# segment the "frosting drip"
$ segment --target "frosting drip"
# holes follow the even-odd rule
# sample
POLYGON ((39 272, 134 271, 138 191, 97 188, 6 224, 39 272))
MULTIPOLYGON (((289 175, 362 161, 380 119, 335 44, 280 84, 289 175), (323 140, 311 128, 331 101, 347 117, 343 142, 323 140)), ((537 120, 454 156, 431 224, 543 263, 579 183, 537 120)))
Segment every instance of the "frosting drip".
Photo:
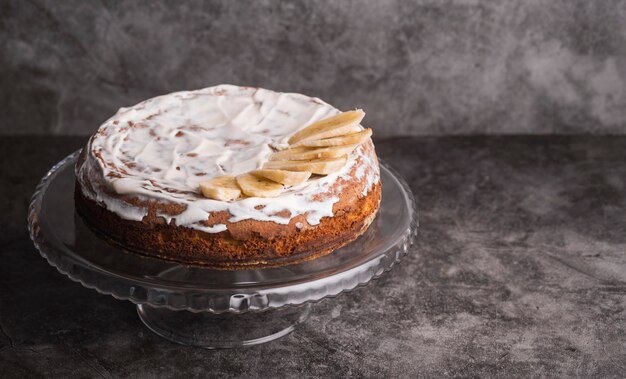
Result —
POLYGON ((261 167, 275 149, 285 147, 290 136, 311 123, 339 113, 337 109, 319 99, 292 93, 280 93, 263 89, 222 85, 199 90, 178 92, 150 99, 128 108, 122 108, 101 126, 88 145, 84 163, 77 167, 77 177, 86 196, 101 203, 124 219, 140 221, 147 215, 147 210, 131 206, 115 194, 147 200, 183 205, 185 210, 177 214, 157 214, 170 222, 175 219, 175 224, 214 233, 226 230, 226 224, 207 226, 206 222, 212 212, 228 211, 232 216, 229 222, 251 219, 287 224, 294 217, 305 213, 308 224, 317 225, 322 217, 333 216, 332 207, 339 199, 333 196, 319 199, 321 194, 340 177, 345 177, 355 165, 358 156, 364 164, 357 167, 357 176, 366 178, 365 195, 378 180, 378 170, 373 149, 368 154, 361 146, 352 153, 343 169, 336 173, 288 189, 277 198, 245 198, 230 202, 207 199, 201 196, 198 188, 200 182, 222 175, 238 175, 261 167))

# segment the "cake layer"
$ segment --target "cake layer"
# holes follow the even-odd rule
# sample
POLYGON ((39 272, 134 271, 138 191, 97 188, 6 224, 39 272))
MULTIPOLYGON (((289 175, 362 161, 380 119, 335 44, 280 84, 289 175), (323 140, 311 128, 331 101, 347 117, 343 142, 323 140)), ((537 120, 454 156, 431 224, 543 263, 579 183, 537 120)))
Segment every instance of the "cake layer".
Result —
POLYGON ((228 232, 208 233, 184 227, 172 227, 151 216, 142 222, 124 220, 83 195, 78 186, 76 190, 77 210, 90 226, 114 244, 136 253, 191 265, 205 266, 218 269, 248 269, 279 266, 298 263, 318 258, 330 253, 354 240, 364 232, 373 220, 380 203, 381 187, 379 182, 365 197, 357 198, 352 204, 342 204, 342 210, 334 217, 323 218, 318 226, 305 228, 299 226, 300 221, 296 218, 288 225, 273 225, 267 222, 249 220, 239 227, 241 234, 228 232), (266 231, 264 233, 253 232, 256 230, 266 231))
MULTIPOLYGON (((205 198, 200 191, 200 183, 224 175, 235 176, 263 168, 275 153, 289 146, 290 138, 310 124, 341 112, 319 99, 298 94, 280 93, 262 89, 222 85, 195 91, 179 92, 147 100, 129 108, 124 108, 104 123, 91 138, 79 157, 76 167, 77 181, 75 195, 78 211, 87 223, 112 242, 130 251, 187 264, 202 265, 222 269, 238 269, 274 266, 300 262, 322 256, 357 238, 374 219, 381 198, 378 162, 372 141, 367 137, 342 160, 337 171, 326 175, 314 175, 302 184, 284 187, 278 196, 270 198, 247 196, 228 201, 205 198)), ((361 116, 351 128, 357 132, 364 129, 357 124, 361 116)))

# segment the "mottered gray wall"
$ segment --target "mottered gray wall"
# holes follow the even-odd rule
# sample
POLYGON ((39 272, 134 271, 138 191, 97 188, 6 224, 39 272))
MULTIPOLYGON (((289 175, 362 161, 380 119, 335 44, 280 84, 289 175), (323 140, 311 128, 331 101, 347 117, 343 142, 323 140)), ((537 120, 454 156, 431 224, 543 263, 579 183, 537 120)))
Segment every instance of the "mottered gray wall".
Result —
POLYGON ((177 90, 198 88, 223 83, 250 85, 317 96, 343 109, 363 107, 368 114, 364 123, 373 128, 378 136, 408 134, 539 133, 626 133, 626 1, 550 0, 516 1, 412 1, 408 0, 312 1, 90 1, 0 0, 0 134, 88 134, 120 107, 131 105, 145 98, 177 90))

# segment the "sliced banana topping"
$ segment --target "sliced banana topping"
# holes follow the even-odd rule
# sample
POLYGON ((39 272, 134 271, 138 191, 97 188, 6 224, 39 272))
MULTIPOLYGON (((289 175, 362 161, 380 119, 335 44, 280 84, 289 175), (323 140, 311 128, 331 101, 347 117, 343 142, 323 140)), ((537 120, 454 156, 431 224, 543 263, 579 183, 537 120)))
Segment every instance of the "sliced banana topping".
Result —
POLYGON ((262 169, 258 170, 254 170, 249 173, 255 176, 265 178, 273 181, 287 186, 291 186, 301 184, 307 181, 311 175, 311 172, 302 171, 300 172, 290 171, 275 169, 262 169))
POLYGON ((326 119, 314 123, 294 134, 289 140, 289 144, 294 144, 303 141, 324 139, 358 132, 362 129, 359 124, 366 114, 360 109, 352 111, 344 112, 326 119))
POLYGON ((237 183, 245 195, 253 197, 277 197, 282 191, 283 185, 276 182, 247 173, 237 176, 236 179, 237 183))
POLYGON ((352 152, 358 145, 354 144, 353 145, 325 147, 321 148, 297 147, 285 150, 272 154, 269 158, 270 161, 295 160, 309 160, 323 158, 337 158, 352 152))
POLYGON ((293 171, 304 171, 314 173, 314 174, 325 175, 338 171, 344 166, 347 161, 347 156, 343 156, 338 158, 325 158, 306 161, 270 161, 265 163, 263 167, 265 169, 275 169, 293 171))
POLYGON ((214 178, 199 185, 203 195, 208 198, 226 201, 236 199, 243 194, 253 197, 275 197, 281 194, 285 186, 291 186, 301 184, 307 181, 312 174, 327 175, 340 170, 346 163, 350 153, 372 135, 372 129, 362 130, 360 123, 365 114, 362 110, 358 109, 353 111, 345 112, 309 125, 292 136, 289 140, 289 145, 287 149, 282 144, 279 151, 269 156, 269 161, 265 162, 262 169, 254 170, 235 177, 226 175, 214 178))
POLYGON ((359 132, 342 136, 335 137, 316 140, 312 140, 302 141, 293 145, 293 150, 297 147, 323 147, 332 146, 355 145, 359 145, 367 140, 372 134, 372 130, 368 128, 359 132))
POLYGON ((200 188, 203 195, 208 198, 218 200, 227 201, 235 199, 241 195, 241 191, 236 181, 235 177, 227 175, 225 176, 216 177, 208 181, 200 183, 200 188))

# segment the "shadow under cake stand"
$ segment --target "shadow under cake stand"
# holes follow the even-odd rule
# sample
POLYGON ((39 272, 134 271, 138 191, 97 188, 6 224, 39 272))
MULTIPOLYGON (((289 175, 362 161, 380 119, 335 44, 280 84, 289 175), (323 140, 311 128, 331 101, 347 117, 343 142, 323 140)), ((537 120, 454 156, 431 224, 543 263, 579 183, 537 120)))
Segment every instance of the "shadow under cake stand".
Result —
POLYGON ((288 334, 309 316, 311 304, 366 284, 392 268, 407 252, 415 237, 417 226, 417 215, 413 195, 401 177, 381 161, 382 200, 378 215, 365 233, 355 241, 331 254, 312 261, 283 267, 234 271, 225 271, 185 265, 126 252, 109 244, 95 234, 75 212, 73 196, 75 178, 73 169, 79 152, 75 152, 54 166, 42 179, 36 189, 29 208, 28 223, 31 238, 42 256, 62 273, 86 287, 136 304, 139 317, 148 328, 162 337, 181 344, 210 348, 230 348, 264 343, 288 334))

